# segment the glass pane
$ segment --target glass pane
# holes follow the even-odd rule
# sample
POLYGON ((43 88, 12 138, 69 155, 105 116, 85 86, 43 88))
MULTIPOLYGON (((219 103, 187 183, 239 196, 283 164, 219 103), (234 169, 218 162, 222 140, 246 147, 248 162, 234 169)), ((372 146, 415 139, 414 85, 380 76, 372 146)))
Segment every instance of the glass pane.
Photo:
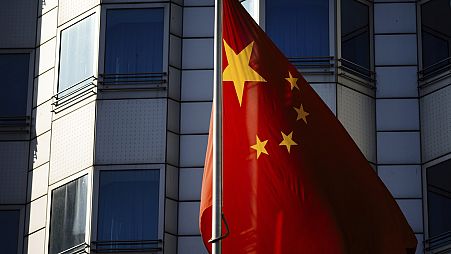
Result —
POLYGON ((429 233, 430 237, 433 237, 451 230, 451 160, 449 160, 427 169, 427 179, 428 201, 428 209, 429 233))
POLYGON ((258 20, 256 19, 257 15, 257 11, 255 7, 255 0, 245 0, 240 3, 243 5, 243 6, 247 11, 253 18, 258 24, 258 20))
POLYGON ((0 84, 1 88, 0 97, 0 117, 25 116, 27 112, 27 105, 29 73, 29 54, 0 54, 0 74, 1 80, 0 84))
POLYGON ((436 73, 449 68, 443 68, 451 64, 451 60, 449 59, 451 50, 451 2, 448 0, 432 0, 427 2, 421 6, 422 32, 422 56, 423 67, 425 74, 436 73))
POLYGON ((266 0, 266 32, 287 57, 291 58, 300 57, 323 56, 329 56, 329 0, 266 0))
POLYGON ((159 200, 159 170, 135 170, 131 171, 102 171, 100 175, 99 207, 98 226, 97 241, 111 241, 112 243, 107 246, 103 245, 103 248, 111 248, 115 249, 128 248, 141 248, 145 247, 138 242, 136 245, 117 245, 117 241, 133 241, 154 240, 158 240, 158 222, 159 200))
POLYGON ((94 39, 94 32, 95 16, 91 16, 62 31, 61 36, 60 70, 59 75, 59 81, 58 92, 64 91, 68 88, 73 86, 92 76, 93 76, 94 52, 94 48, 95 44, 94 39))
POLYGON ((105 65, 105 73, 110 74, 128 74, 158 72, 162 72, 163 46, 164 12, 164 8, 155 8, 151 9, 126 9, 108 10, 107 15, 106 42, 105 65))
POLYGON ((88 180, 87 176, 84 176, 52 191, 52 197, 50 230, 50 240, 49 253, 52 254, 58 253, 85 242, 86 212, 87 200, 87 188, 88 180))
POLYGON ((370 38, 369 29, 369 7, 361 2, 354 0, 341 0, 341 37, 342 49, 341 47, 342 58, 346 60, 343 65, 355 71, 369 75, 368 71, 370 68, 370 45, 369 36, 370 38))
POLYGON ((20 216, 20 210, 9 210, 7 211, 0 211, 0 239, 1 253, 14 254, 18 253, 17 252, 18 240, 20 216))

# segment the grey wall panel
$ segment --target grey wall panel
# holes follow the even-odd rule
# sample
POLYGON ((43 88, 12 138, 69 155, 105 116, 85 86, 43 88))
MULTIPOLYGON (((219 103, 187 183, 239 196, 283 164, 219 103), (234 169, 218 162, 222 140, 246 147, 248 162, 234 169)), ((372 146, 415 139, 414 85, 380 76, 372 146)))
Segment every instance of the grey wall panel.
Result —
POLYGON ((171 4, 171 13, 170 28, 170 32, 176 35, 181 37, 183 32, 183 8, 180 6, 175 4, 171 4))
POLYGON ((438 91, 426 96, 421 99, 421 115, 423 160, 428 161, 451 152, 451 139, 450 141, 451 133, 451 85, 438 91))
POLYGON ((95 108, 95 103, 91 103, 81 108, 80 108, 69 114, 64 116, 53 122, 52 130, 51 151, 51 156, 49 180, 50 184, 52 184, 62 179, 93 165, 94 143, 94 130, 95 108))
POLYGON ((391 3, 389 4, 374 4, 374 25, 375 33, 416 33, 416 7, 415 3, 391 3))
POLYGON ((173 35, 170 35, 170 40, 169 59, 169 65, 177 68, 181 68, 182 64, 181 62, 182 60, 182 39, 173 35))
POLYGON ((168 165, 166 167, 166 174, 165 179, 166 183, 165 185, 166 191, 165 195, 170 198, 174 200, 178 200, 179 198, 179 194, 178 196, 179 190, 179 169, 175 167, 168 165))
POLYGON ((327 105, 331 111, 335 114, 336 114, 336 85, 334 84, 312 84, 311 86, 315 91, 327 105))
POLYGON ((187 70, 182 72, 182 92, 181 96, 182 100, 187 101, 205 101, 212 100, 213 96, 213 70, 187 70))
POLYGON ((166 123, 166 99, 141 99, 139 100, 106 100, 98 102, 96 137, 96 163, 103 164, 151 163, 165 163, 166 123))
POLYGON ((181 168, 180 171, 180 178, 179 183, 180 181, 179 194, 180 200, 200 200, 201 191, 203 174, 203 168, 181 168))
POLYGON ((338 118, 349 133, 367 159, 372 162, 376 162, 376 149, 375 126, 375 110, 374 99, 362 94, 342 86, 337 86, 337 105, 338 103, 337 114, 338 118))
POLYGON ((213 6, 214 4, 214 0, 184 0, 184 5, 187 6, 213 6))
POLYGON ((21 204, 25 203, 26 195, 27 176, 28 164, 28 142, 0 142, 0 204, 21 204))
POLYGON ((375 35, 375 65, 417 65, 417 39, 416 35, 375 35))
POLYGON ((178 166, 179 164, 180 143, 180 135, 176 134, 172 132, 168 131, 166 135, 167 135, 166 153, 166 157, 167 163, 172 164, 170 165, 178 166))
POLYGON ((183 69, 213 69, 213 39, 183 39, 183 56, 182 65, 183 69))
POLYGON ((169 74, 168 81, 169 79, 168 88, 168 97, 173 99, 176 100, 180 100, 181 93, 180 89, 181 81, 181 71, 171 66, 169 66, 168 71, 169 69, 169 74))
POLYGON ((33 170, 28 172, 28 193, 27 200, 33 200, 37 199, 37 198, 47 194, 48 188, 49 163, 47 163, 33 170))
POLYGON ((416 99, 378 99, 376 102, 376 114, 377 130, 419 130, 419 101, 416 99))
POLYGON ((212 104, 211 102, 192 102, 188 103, 181 103, 181 134, 187 134, 208 133, 209 129, 212 104))
POLYGON ((178 212, 178 204, 176 201, 169 199, 166 198, 165 201, 166 202, 165 207, 165 225, 164 227, 166 232, 176 235, 177 234, 178 218, 177 216, 178 212))
POLYGON ((71 0, 59 0, 58 26, 70 20, 87 11, 97 5, 100 4, 100 0, 79 0, 75 1, 71 0))
POLYGON ((417 242, 418 240, 417 247, 415 254, 424 254, 424 242, 423 244, 424 238, 424 234, 416 234, 417 242))
POLYGON ((47 206, 47 195, 33 201, 26 206, 26 225, 25 232, 26 234, 34 232, 46 226, 47 206))
POLYGON ((204 246, 202 239, 200 236, 190 236, 186 237, 179 237, 178 240, 178 254, 194 254, 192 253, 201 254, 208 254, 208 252, 204 246))
POLYGON ((208 139, 208 135, 181 135, 180 138, 180 166, 185 167, 204 167, 205 155, 208 139))
POLYGON ((0 34, 8 36, 2 36, 0 42, 0 48, 34 48, 35 42, 37 16, 37 1, 33 0, 16 0, 12 1, 2 2, 3 7, 0 10, 0 34))
POLYGON ((214 23, 214 7, 191 7, 189 8, 184 8, 183 19, 183 25, 184 23, 183 32, 183 37, 213 37, 214 23))
POLYGON ((44 43, 52 38, 56 37, 57 29, 57 21, 58 9, 54 8, 40 17, 38 18, 38 22, 37 45, 40 45, 44 43))
POLYGON ((417 66, 409 67, 376 67, 376 95, 378 98, 401 97, 414 97, 418 96, 418 92, 417 73, 417 66))
POLYGON ((402 200, 397 200, 397 202, 399 206, 407 220, 412 229, 415 233, 422 233, 423 231, 423 219, 422 204, 422 200, 420 199, 404 199, 402 200))
POLYGON ((177 254, 177 237, 173 235, 169 234, 166 233, 164 237, 164 253, 167 254, 177 254))
POLYGON ((378 147, 377 152, 378 164, 418 164, 421 162, 420 157, 420 136, 419 132, 378 132, 377 135, 377 145, 378 147))
POLYGON ((417 165, 419 166, 409 165, 411 166, 378 166, 378 172, 379 176, 395 198, 422 198, 421 166, 417 165))
POLYGON ((167 128, 168 130, 176 133, 180 133, 180 103, 172 100, 168 100, 168 109, 167 118, 168 116, 167 124, 167 128))
POLYGON ((178 234, 181 235, 198 235, 200 234, 199 229, 199 215, 200 203, 198 202, 179 202, 179 206, 178 229, 178 234))

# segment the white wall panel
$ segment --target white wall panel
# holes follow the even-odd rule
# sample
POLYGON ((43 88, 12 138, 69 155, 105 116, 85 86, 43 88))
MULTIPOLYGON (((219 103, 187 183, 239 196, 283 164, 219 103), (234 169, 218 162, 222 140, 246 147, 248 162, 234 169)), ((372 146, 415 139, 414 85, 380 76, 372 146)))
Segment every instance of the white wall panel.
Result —
POLYGON ((312 84, 311 86, 326 104, 333 113, 336 114, 336 85, 334 84, 312 84))
POLYGON ((415 233, 422 233, 423 231, 422 199, 403 199, 401 200, 397 200, 397 202, 400 208, 407 220, 412 229, 415 233))
POLYGON ((184 23, 183 32, 183 37, 213 37, 214 23, 214 7, 190 7, 188 8, 184 8, 183 19, 183 25, 184 23))
POLYGON ((205 101, 212 100, 213 96, 213 70, 188 70, 186 71, 182 71, 182 100, 187 101, 205 101))
POLYGON ((33 106, 36 106, 41 104, 48 100, 50 100, 53 95, 54 82, 54 69, 53 69, 46 72, 34 79, 34 100, 33 106))
POLYGON ((183 39, 183 48, 182 69, 213 69, 213 39, 183 39))
POLYGON ((51 134, 52 133, 48 132, 46 133, 41 135, 31 141, 30 146, 30 154, 32 166, 32 168, 36 168, 48 162, 50 158, 50 146, 51 134))
POLYGON ((12 1, 2 2, 2 8, 0 8, 0 34, 2 34, 0 42, 0 48, 33 48, 35 44, 36 25, 37 5, 37 1, 33 0, 16 0, 12 1))
POLYGON ((389 4, 374 4, 374 25, 375 33, 416 33, 416 7, 415 3, 391 3, 389 4))
POLYGON ((165 211, 165 232, 168 232, 172 234, 177 235, 178 217, 177 219, 178 209, 178 205, 176 201, 169 199, 164 199, 166 200, 165 211))
POLYGON ((57 29, 57 18, 58 10, 59 9, 55 8, 38 18, 38 22, 37 45, 40 45, 44 43, 52 38, 56 37, 57 29))
POLYGON ((338 112, 337 113, 338 118, 349 133, 362 152, 369 161, 374 162, 376 161, 375 154, 376 147, 375 126, 375 110, 374 99, 362 94, 342 86, 338 86, 337 95, 338 112))
POLYGON ((419 130, 419 101, 416 99, 377 99, 376 102, 376 114, 377 130, 419 130))
POLYGON ((30 200, 34 200, 37 198, 47 194, 48 190, 48 183, 49 167, 49 163, 47 163, 33 170, 28 172, 28 195, 27 199, 30 200))
POLYGON ((423 155, 423 160, 428 161, 450 152, 451 152, 451 86, 449 86, 431 94, 426 96, 421 99, 421 116, 423 155))
POLYGON ((55 62, 56 37, 40 46, 36 51, 36 57, 35 62, 39 64, 35 64, 35 76, 37 76, 50 69, 54 67, 55 63, 55 62))
POLYGON ((52 135, 50 173, 49 180, 51 184, 93 165, 94 139, 95 103, 91 103, 79 109, 53 122, 52 135))
POLYGON ((38 16, 42 15, 48 12, 54 8, 57 7, 58 3, 58 0, 38 0, 38 16))
POLYGON ((208 133, 209 129, 212 104, 211 102, 192 102, 188 103, 181 103, 181 133, 184 134, 208 133))
POLYGON ((200 200, 202 183, 203 173, 203 168, 181 168, 180 171, 180 176, 179 183, 180 181, 179 194, 179 199, 183 201, 184 200, 200 200))
POLYGON ((99 4, 100 4, 100 0, 79 0, 75 1, 71 0, 59 0, 59 5, 58 24, 60 25, 81 14, 87 11, 93 7, 99 4))
POLYGON ((47 204, 47 196, 43 196, 43 197, 33 201, 29 204, 27 204, 27 206, 26 211, 27 209, 26 218, 26 225, 29 225, 27 226, 25 231, 26 234, 34 232, 46 226, 47 204))
POLYGON ((420 136, 419 132, 378 132, 377 135, 377 153, 378 163, 383 164, 420 164, 420 136))
POLYGON ((180 138, 180 166, 185 167, 204 167, 205 156, 208 139, 208 135, 181 135, 180 138))
POLYGON ((27 236, 25 239, 24 250, 29 254, 33 253, 34 254, 44 254, 45 252, 45 229, 42 229, 32 234, 27 236))
POLYGON ((17 204, 24 203, 26 198, 27 171, 28 169, 28 142, 0 142, 0 204, 17 204))
POLYGON ((412 67, 408 66, 406 67, 376 67, 376 96, 379 98, 386 97, 414 97, 418 96, 418 92, 417 73, 417 66, 412 67))
POLYGON ((375 35, 375 61, 376 65, 417 65, 417 39, 416 35, 375 35))
POLYGON ((200 203, 198 202, 179 202, 179 208, 178 227, 178 231, 179 235, 196 235, 200 234, 199 229, 199 215, 200 203))
POLYGON ((32 139, 36 136, 38 136, 51 129, 52 113, 52 103, 51 101, 47 101, 47 102, 41 105, 35 109, 33 110, 32 131, 32 139))
POLYGON ((141 99, 139 100, 104 100, 98 102, 96 138, 96 163, 103 164, 150 163, 165 163, 166 121, 166 99, 141 99))
POLYGON ((408 165, 408 166, 403 165, 401 166, 378 166, 378 172, 379 176, 395 198, 422 198, 421 166, 408 165))
POLYGON ((208 254, 208 252, 204 246, 202 239, 200 236, 191 236, 187 237, 179 237, 178 240, 178 254, 194 254, 192 253, 201 254, 208 254))

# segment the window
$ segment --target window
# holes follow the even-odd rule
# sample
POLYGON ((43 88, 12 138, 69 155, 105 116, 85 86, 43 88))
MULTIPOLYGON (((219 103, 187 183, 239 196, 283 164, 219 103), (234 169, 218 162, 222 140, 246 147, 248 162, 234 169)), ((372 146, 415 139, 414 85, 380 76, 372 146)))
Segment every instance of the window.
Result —
POLYGON ((368 77, 370 75, 369 71, 371 67, 370 62, 370 41, 369 18, 369 6, 357 0, 341 0, 341 58, 343 59, 342 64, 347 70, 354 74, 364 74, 368 77))
POLYGON ((0 87, 1 85, 0 100, 0 117, 18 117, 27 115, 27 102, 28 94, 29 72, 29 68, 30 58, 29 54, 18 53, 0 54, 0 74, 1 80, 0 87))
POLYGON ((450 57, 451 51, 451 2, 448 0, 431 0, 421 5, 422 57, 423 75, 434 75, 450 69, 451 61, 450 57))
POLYGON ((258 6, 258 0, 241 0, 241 3, 243 6, 247 11, 253 18, 257 23, 259 23, 258 6))
POLYGON ((266 32, 285 55, 289 58, 325 56, 329 56, 329 0, 266 0, 265 5, 265 20, 266 32))
POLYGON ((154 241, 158 239, 159 186, 159 170, 123 170, 119 171, 101 171, 100 176, 98 215, 97 246, 97 250, 104 248, 116 250, 127 249, 144 249, 154 247, 149 245, 149 241, 154 241))
POLYGON ((91 15, 61 32, 61 43, 59 81, 58 92, 71 90, 69 88, 85 84, 92 81, 89 78, 93 76, 94 70, 94 55, 95 39, 94 32, 95 16, 91 15))
POLYGON ((428 216, 429 234, 429 238, 433 238, 443 233, 451 231, 451 160, 448 160, 427 169, 427 184, 428 216))
POLYGON ((86 216, 87 204, 87 192, 88 178, 87 175, 64 185, 52 191, 50 228, 49 247, 49 254, 55 254, 84 243, 85 241, 86 216))
POLYGON ((132 81, 137 79, 139 75, 154 73, 161 73, 163 69, 163 56, 164 8, 150 8, 148 9, 111 9, 107 10, 106 38, 105 55, 105 74, 113 78, 129 79, 125 81, 132 81))
POLYGON ((19 222, 20 224, 20 210, 0 210, 0 239, 1 253, 16 254, 18 250, 19 222))

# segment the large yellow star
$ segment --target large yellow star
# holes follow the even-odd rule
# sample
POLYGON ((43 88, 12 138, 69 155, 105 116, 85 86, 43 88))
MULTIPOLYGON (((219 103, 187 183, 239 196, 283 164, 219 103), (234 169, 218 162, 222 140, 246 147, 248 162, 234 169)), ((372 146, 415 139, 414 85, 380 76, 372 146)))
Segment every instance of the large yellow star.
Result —
POLYGON ((251 146, 251 148, 257 151, 257 160, 261 154, 262 153, 269 155, 266 149, 265 150, 266 143, 267 145, 268 140, 263 141, 262 143, 259 138, 257 134, 256 137, 256 144, 251 146))
POLYGON ((250 60, 254 44, 254 42, 252 42, 247 46, 238 54, 235 53, 233 49, 229 46, 224 39, 224 46, 228 63, 228 65, 225 69, 223 73, 223 81, 233 81, 236 92, 240 106, 241 106, 244 89, 245 81, 266 82, 266 80, 262 77, 253 69, 249 65, 250 60))
POLYGON ((296 122, 297 121, 301 119, 307 124, 307 117, 309 114, 308 112, 304 111, 302 103, 299 108, 293 107, 296 111, 298 115, 297 116, 296 122))
POLYGON ((299 91, 299 88, 297 84, 297 82, 298 78, 293 77, 290 71, 289 72, 289 76, 288 78, 284 78, 290 83, 291 87, 291 91, 292 90, 296 87, 299 91))
POLYGON ((283 141, 278 145, 282 146, 282 145, 286 146, 287 149, 290 154, 290 152, 291 146, 298 145, 298 144, 294 142, 292 138, 293 133, 292 131, 289 135, 285 135, 282 131, 281 133, 283 138, 283 141))

